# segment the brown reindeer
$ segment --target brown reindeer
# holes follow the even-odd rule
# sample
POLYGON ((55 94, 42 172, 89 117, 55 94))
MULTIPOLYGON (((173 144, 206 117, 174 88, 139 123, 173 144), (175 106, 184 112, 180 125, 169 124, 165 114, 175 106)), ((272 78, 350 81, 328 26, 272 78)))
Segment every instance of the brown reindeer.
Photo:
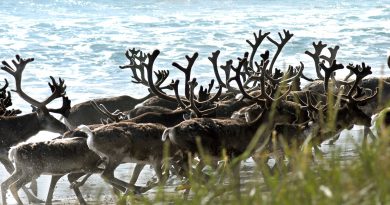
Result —
MULTIPOLYGON (((68 129, 66 126, 50 114, 49 112, 54 112, 66 115, 67 111, 69 110, 70 102, 65 96, 65 88, 64 81, 60 79, 59 85, 51 76, 52 84, 49 84, 52 90, 51 96, 41 102, 38 101, 30 97, 30 96, 23 92, 21 84, 22 77, 22 73, 28 63, 35 60, 31 58, 27 59, 23 59, 18 55, 16 55, 16 62, 14 59, 12 62, 16 70, 15 70, 5 61, 2 62, 4 66, 0 69, 4 70, 10 74, 15 78, 16 86, 16 91, 20 97, 33 106, 37 108, 35 112, 19 116, 0 117, 0 130, 2 142, 0 145, 0 158, 1 162, 9 173, 13 173, 14 169, 6 154, 10 147, 24 141, 38 133, 40 131, 44 130, 59 133, 65 133, 68 129), (63 97, 63 107, 59 109, 50 109, 45 106, 58 97, 63 97)), ((40 201, 33 196, 24 188, 23 188, 27 194, 30 201, 40 201)), ((9 187, 2 187, 3 190, 9 187)))
MULTIPOLYGON (((146 96, 142 98, 137 99, 127 95, 123 95, 119 96, 103 98, 91 99, 99 104, 103 104, 107 109, 114 110, 118 109, 122 111, 129 111, 135 108, 139 104, 147 106, 158 106, 171 109, 176 109, 178 103, 168 101, 155 97, 153 93, 151 93, 146 96)), ((69 127, 75 128, 79 125, 83 124, 87 125, 96 124, 100 123, 100 119, 105 117, 101 113, 97 112, 91 105, 90 100, 84 102, 73 105, 69 112, 69 116, 65 118, 65 121, 69 127)), ((132 82, 144 85, 149 87, 149 81, 146 80, 144 75, 145 69, 142 64, 147 60, 146 56, 140 50, 130 49, 126 52, 126 56, 130 61, 130 65, 120 66, 121 69, 130 68, 133 74, 132 78, 133 78, 132 82)), ((166 89, 166 87, 161 87, 161 86, 167 78, 170 73, 167 71, 154 72, 158 79, 153 83, 153 81, 150 82, 159 90, 166 89)), ((140 113, 133 113, 132 117, 136 117, 135 116, 140 113)))
MULTIPOLYGON (((53 175, 52 181, 50 186, 46 204, 51 204, 52 194, 53 196, 54 186, 58 179, 65 174, 71 173, 68 178, 71 183, 73 182, 86 173, 94 173, 102 171, 97 167, 101 162, 101 158, 89 149, 86 142, 86 138, 80 137, 74 137, 72 138, 62 138, 41 142, 23 143, 11 148, 9 152, 9 159, 15 162, 15 170, 11 176, 2 183, 2 188, 3 204, 6 205, 5 193, 8 186, 18 204, 23 204, 18 194, 18 190, 25 184, 38 177, 42 174, 48 174, 53 175)), ((81 204, 86 204, 77 185, 72 187, 81 204)))
MULTIPOLYGON (((287 112, 277 103, 287 95, 291 88, 276 100, 267 94, 265 86, 265 69, 268 61, 261 65, 262 75, 260 76, 261 94, 256 100, 264 107, 262 112, 258 115, 256 119, 250 122, 246 122, 242 120, 232 119, 218 119, 198 118, 187 120, 173 127, 166 129, 162 137, 163 141, 168 140, 179 147, 182 150, 202 157, 203 155, 210 156, 216 160, 221 158, 224 152, 231 159, 240 155, 247 149, 257 130, 262 129, 260 138, 256 141, 257 147, 266 142, 271 133, 276 122, 285 123, 299 122, 295 113, 287 112), (275 109, 270 109, 273 105, 275 109)), ((240 61, 238 67, 232 69, 238 73, 246 62, 246 57, 240 61)), ((239 163, 234 167, 235 178, 239 180, 239 163)), ((241 91, 244 96, 255 100, 254 98, 241 91)), ((203 158, 198 166, 198 171, 203 165, 203 158)), ((190 82, 190 87, 195 86, 190 82)), ((236 79, 238 84, 241 82, 236 79)))

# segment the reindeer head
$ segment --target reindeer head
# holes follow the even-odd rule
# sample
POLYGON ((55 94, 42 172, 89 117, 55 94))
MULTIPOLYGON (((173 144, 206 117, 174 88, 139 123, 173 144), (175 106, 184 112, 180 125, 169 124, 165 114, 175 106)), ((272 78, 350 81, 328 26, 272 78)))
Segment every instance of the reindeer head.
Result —
POLYGON ((58 133, 63 133, 69 129, 64 124, 51 115, 50 112, 59 113, 65 116, 69 114, 70 104, 70 100, 65 96, 66 92, 65 93, 66 86, 60 77, 58 84, 53 77, 50 77, 53 83, 49 83, 52 93, 48 98, 41 102, 34 99, 25 93, 22 89, 21 82, 22 78, 22 74, 27 64, 33 61, 33 58, 24 59, 17 55, 16 56, 16 61, 12 60, 15 69, 9 65, 6 61, 1 62, 4 66, 0 68, 12 75, 15 79, 16 85, 16 91, 22 99, 32 105, 36 113, 40 130, 45 130, 58 133), (59 109, 50 109, 46 106, 55 99, 61 97, 62 97, 63 101, 63 106, 59 109))

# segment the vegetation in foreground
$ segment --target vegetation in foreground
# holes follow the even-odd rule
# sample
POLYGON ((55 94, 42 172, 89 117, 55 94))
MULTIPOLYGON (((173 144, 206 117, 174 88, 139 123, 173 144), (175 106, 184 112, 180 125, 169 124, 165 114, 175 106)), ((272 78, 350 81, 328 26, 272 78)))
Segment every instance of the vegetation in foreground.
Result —
POLYGON ((241 194, 236 194, 237 187, 233 186, 228 176, 232 176, 228 164, 223 169, 225 180, 220 184, 221 171, 219 174, 212 173, 210 178, 202 180, 195 176, 190 179, 191 191, 188 197, 184 197, 183 185, 177 187, 177 193, 166 192, 163 187, 159 188, 156 195, 152 197, 130 195, 121 197, 117 204, 154 204, 158 203, 163 204, 390 204, 390 145, 389 136, 381 136, 375 141, 363 146, 355 143, 356 155, 353 159, 346 159, 342 157, 339 150, 332 151, 325 156, 317 154, 314 161, 310 149, 299 151, 288 150, 287 155, 286 166, 270 169, 261 162, 257 162, 256 166, 249 177, 241 180, 241 194))

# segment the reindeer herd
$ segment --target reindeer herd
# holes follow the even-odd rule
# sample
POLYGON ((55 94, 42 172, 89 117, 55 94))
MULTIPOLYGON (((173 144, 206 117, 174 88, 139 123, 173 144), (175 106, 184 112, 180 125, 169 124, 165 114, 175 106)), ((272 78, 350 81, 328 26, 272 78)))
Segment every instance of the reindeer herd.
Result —
MULTIPOLYGON (((51 95, 40 103, 22 90, 22 74, 27 64, 34 62, 33 58, 23 59, 18 54, 11 64, 4 60, 2 70, 14 77, 16 87, 15 92, 35 109, 30 113, 21 115, 20 110, 10 109, 12 102, 7 79, 0 91, 0 160, 11 176, 1 182, 2 204, 7 204, 6 194, 9 189, 19 205, 23 203, 17 192, 21 187, 30 202, 44 202, 36 197, 36 178, 43 174, 52 176, 49 192, 45 202, 51 205, 56 182, 66 174, 80 204, 87 204, 78 188, 83 185, 90 175, 97 173, 115 189, 125 193, 142 194, 157 185, 164 185, 170 174, 175 174, 182 178, 188 178, 195 171, 199 172, 205 165, 204 156, 210 156, 215 165, 221 158, 230 160, 242 156, 244 152, 249 152, 251 156, 261 156, 265 162, 271 155, 279 162, 286 148, 298 149, 309 143, 315 149, 325 141, 331 139, 336 140, 340 132, 355 125, 365 126, 365 136, 375 137, 370 129, 372 116, 385 109, 390 97, 390 78, 382 77, 367 77, 371 73, 371 67, 365 64, 344 66, 336 61, 338 46, 329 49, 330 56, 323 55, 323 49, 328 46, 321 42, 313 43, 314 52, 305 51, 313 60, 318 80, 305 77, 303 63, 296 67, 290 66, 283 72, 274 65, 283 48, 293 35, 284 29, 279 42, 269 37, 270 32, 254 34, 254 42, 247 41, 253 51, 245 53, 235 61, 229 60, 223 65, 218 65, 219 49, 209 57, 215 77, 205 89, 202 85, 196 95, 197 80, 190 75, 194 64, 198 57, 198 53, 185 57, 188 62, 186 67, 175 62, 171 65, 183 72, 185 77, 184 94, 179 93, 179 79, 163 86, 170 72, 162 69, 155 72, 154 63, 160 53, 157 49, 150 54, 131 48, 125 53, 130 63, 119 68, 132 70, 133 82, 148 86, 150 94, 139 100, 126 95, 109 98, 96 99, 71 106, 71 102, 66 95, 66 86, 64 80, 51 77, 51 95), (137 179, 145 165, 152 165, 158 179, 143 186, 135 186, 137 179), (122 163, 136 163, 129 183, 117 178, 114 174, 115 169, 122 163), (28 139, 43 130, 61 134, 55 139, 42 142, 24 142, 28 139), (276 51, 271 60, 268 50, 256 57, 257 50, 266 39, 276 46, 276 51), (346 67, 351 73, 344 79, 335 79, 335 72, 346 67), (49 108, 48 104, 58 98, 62 98, 62 108, 49 108), (55 118, 52 113, 62 114, 64 122, 55 118), (305 87, 301 87, 301 79, 308 81, 305 87), (195 156, 199 161, 195 166, 191 165, 195 156), (31 190, 24 186, 31 182, 31 190), (173 94, 167 94, 167 90, 173 90, 173 94), (213 91, 215 81, 217 90, 213 91), (225 75, 219 75, 222 69, 225 75)), ((240 163, 236 163, 234 167, 233 181, 239 189, 240 163)))

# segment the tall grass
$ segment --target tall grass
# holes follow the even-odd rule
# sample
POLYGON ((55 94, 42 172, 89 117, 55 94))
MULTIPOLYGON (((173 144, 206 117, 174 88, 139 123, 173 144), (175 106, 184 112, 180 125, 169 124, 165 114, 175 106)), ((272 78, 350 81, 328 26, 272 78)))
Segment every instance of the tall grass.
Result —
MULTIPOLYGON (((379 135, 377 139, 368 144, 354 143, 355 157, 346 159, 342 154, 340 148, 331 149, 326 155, 318 155, 314 156, 310 142, 301 149, 295 149, 291 147, 284 146, 285 156, 287 160, 270 167, 266 158, 254 161, 254 165, 246 174, 247 176, 241 178, 241 183, 237 183, 237 177, 234 173, 234 169, 240 162, 250 157, 253 152, 267 125, 261 126, 244 153, 238 157, 209 171, 206 178, 204 172, 197 172, 191 173, 190 178, 177 188, 176 192, 168 191, 162 186, 157 189, 157 193, 153 196, 128 196, 122 197, 118 204, 241 204, 287 204, 316 204, 320 205, 339 204, 390 204, 390 129, 382 126, 383 117, 379 116, 377 126, 379 135), (188 197, 184 195, 183 187, 192 187, 188 197)), ((336 128, 337 114, 340 103, 340 95, 333 96, 331 89, 328 89, 328 99, 326 111, 319 113, 320 117, 319 122, 330 137, 336 128)), ((203 153, 202 148, 198 146, 201 158, 211 165, 210 157, 203 153)), ((271 107, 272 111, 277 107, 274 102, 271 107)), ((275 95, 280 96, 280 89, 275 95)), ((270 112, 271 118, 276 113, 270 112)), ((222 152, 222 159, 227 159, 222 152)), ((381 91, 377 99, 381 99, 381 91)), ((317 137, 310 136, 309 140, 317 137)), ((350 136, 354 139, 359 136, 350 136)))
MULTIPOLYGON (((311 146, 301 150, 285 148, 287 161, 276 165, 272 170, 265 161, 256 161, 254 166, 247 172, 246 177, 242 177, 240 187, 233 181, 237 180, 233 170, 239 161, 248 159, 265 126, 262 126, 248 147, 248 151, 219 168, 213 169, 205 179, 204 173, 193 173, 189 179, 177 188, 177 192, 168 191, 162 186, 157 189, 157 193, 153 196, 128 196, 122 197, 117 204, 242 204, 319 204, 390 204, 390 141, 386 131, 384 136, 379 136, 377 140, 363 146, 359 143, 355 143, 356 156, 351 159, 343 157, 340 149, 332 149, 326 156, 318 155, 313 159, 311 146), (192 187, 188 197, 183 196, 184 191, 179 188, 188 186, 192 187), (236 193, 238 188, 241 194, 236 193)), ((336 119, 335 117, 337 110, 330 106, 324 115, 327 115, 325 125, 332 129, 336 119)), ((339 99, 330 98, 330 105, 337 103, 339 99)), ((207 155, 202 157, 207 159, 207 155)))
POLYGON ((199 180, 198 176, 192 176, 189 180, 191 191, 188 198, 182 196, 184 191, 179 190, 175 193, 167 192, 163 187, 159 187, 155 196, 128 196, 121 199, 119 205, 128 203, 135 204, 327 204, 390 204, 390 144, 387 136, 383 136, 363 148, 356 143, 357 157, 347 160, 342 158, 339 150, 332 151, 329 156, 312 161, 312 156, 306 152, 288 152, 289 164, 288 168, 280 169, 272 174, 265 164, 260 163, 255 165, 249 176, 241 180, 241 190, 240 195, 234 194, 236 187, 232 186, 232 171, 229 166, 223 167, 227 177, 223 182, 219 181, 220 174, 212 173, 207 180, 199 180))

